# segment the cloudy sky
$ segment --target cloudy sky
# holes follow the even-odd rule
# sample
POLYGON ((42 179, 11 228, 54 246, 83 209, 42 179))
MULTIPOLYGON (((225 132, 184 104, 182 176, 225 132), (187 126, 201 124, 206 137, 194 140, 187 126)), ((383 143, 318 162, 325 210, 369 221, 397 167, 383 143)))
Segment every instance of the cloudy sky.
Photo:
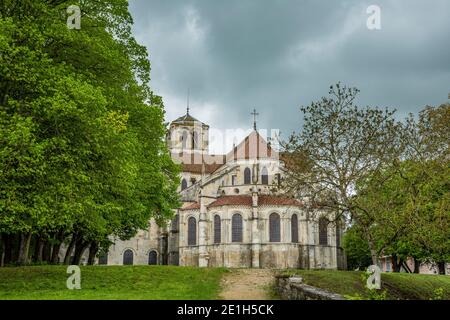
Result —
MULTIPOLYGON (((398 116, 402 118, 409 112, 416 112, 426 105, 436 105, 446 101, 450 88, 450 0, 419 1, 403 0, 370 1, 264 0, 131 0, 129 6, 135 22, 134 33, 137 40, 148 48, 152 69, 152 89, 165 100, 167 120, 171 121, 185 113, 187 91, 190 87, 190 107, 193 116, 217 129, 252 128, 251 110, 255 107, 259 113, 258 128, 280 129, 282 136, 301 128, 302 118, 299 107, 310 103, 327 94, 329 86, 339 81, 345 84, 358 87, 361 91, 357 103, 363 105, 398 108, 398 116), (381 30, 368 30, 366 23, 370 15, 365 11, 373 3, 381 8, 381 30)), ((213 151, 221 152, 216 144, 213 151)))

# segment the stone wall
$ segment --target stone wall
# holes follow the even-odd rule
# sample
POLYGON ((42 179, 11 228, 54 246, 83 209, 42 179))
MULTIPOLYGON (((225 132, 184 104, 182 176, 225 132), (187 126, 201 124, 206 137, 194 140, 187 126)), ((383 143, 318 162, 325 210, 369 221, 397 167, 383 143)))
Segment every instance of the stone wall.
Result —
POLYGON ((148 230, 140 230, 135 237, 124 241, 113 238, 114 244, 110 246, 108 252, 107 265, 123 265, 123 253, 128 249, 133 252, 133 264, 138 265, 145 265, 149 264, 149 254, 151 251, 155 251, 157 255, 157 264, 163 264, 163 260, 167 258, 161 254, 161 239, 164 234, 162 229, 156 223, 152 218, 148 230))
POLYGON ((285 300, 344 300, 343 296, 333 293, 329 292, 325 290, 304 284, 301 277, 291 277, 283 275, 278 275, 275 282, 276 290, 280 297, 285 300))

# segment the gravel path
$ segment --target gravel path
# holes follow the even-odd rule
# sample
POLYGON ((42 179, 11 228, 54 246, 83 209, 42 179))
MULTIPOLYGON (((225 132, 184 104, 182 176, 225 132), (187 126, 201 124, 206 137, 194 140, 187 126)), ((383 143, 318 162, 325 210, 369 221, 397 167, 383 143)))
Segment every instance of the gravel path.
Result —
POLYGON ((224 300, 266 300, 270 299, 270 286, 273 284, 274 278, 273 272, 269 269, 233 269, 225 275, 222 281, 222 287, 223 289, 220 298, 224 300))

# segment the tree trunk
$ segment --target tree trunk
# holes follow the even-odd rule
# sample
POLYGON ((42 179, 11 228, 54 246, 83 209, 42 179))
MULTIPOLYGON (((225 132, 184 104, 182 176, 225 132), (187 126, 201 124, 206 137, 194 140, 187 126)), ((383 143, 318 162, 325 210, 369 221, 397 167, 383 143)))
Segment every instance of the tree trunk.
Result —
POLYGON ((12 253, 13 249, 12 242, 12 236, 10 235, 4 235, 4 258, 3 262, 5 266, 6 265, 12 262, 12 253))
POLYGON ((18 260, 17 259, 18 264, 23 265, 27 264, 28 262, 29 249, 31 240, 32 232, 27 232, 29 233, 21 234, 20 237, 20 243, 19 247, 18 260))
POLYGON ((74 256, 72 262, 73 265, 79 265, 84 252, 87 248, 90 242, 84 241, 82 237, 79 237, 79 238, 76 243, 75 246, 74 256))
POLYGON ((64 240, 64 232, 60 231, 57 235, 57 242, 58 243, 54 244, 52 253, 51 262, 53 264, 58 264, 59 262, 59 254, 61 247, 62 244, 64 240))
POLYGON ((34 258, 35 262, 40 263, 42 262, 42 259, 44 242, 41 236, 38 236, 36 240, 35 247, 34 258))
POLYGON ((0 267, 3 267, 4 265, 4 254, 5 248, 3 238, 4 240, 3 234, 0 233, 0 267))
POLYGON ((420 261, 418 259, 414 258, 414 270, 413 272, 417 274, 420 272, 420 261))
POLYGON ((403 264, 403 260, 401 258, 399 259, 396 254, 393 254, 392 257, 392 268, 393 272, 400 272, 402 264, 403 264))
POLYGON ((37 250, 39 239, 39 235, 33 235, 32 238, 30 248, 31 255, 30 260, 32 262, 37 262, 37 250))
POLYGON ((44 245, 43 248, 42 260, 45 262, 49 262, 51 257, 51 253, 52 247, 51 243, 47 240, 46 240, 44 245))
POLYGON ((402 259, 402 263, 401 266, 407 271, 405 272, 412 273, 414 272, 410 269, 408 264, 407 261, 403 260, 402 259))
POLYGON ((439 262, 438 263, 438 271, 440 275, 445 275, 445 262, 443 261, 439 262))
POLYGON ((78 235, 75 232, 72 236, 71 240, 67 249, 64 260, 64 264, 69 265, 71 262, 71 255, 74 247, 77 240, 78 235))
POLYGON ((11 250, 11 262, 13 263, 17 263, 19 255, 19 251, 21 239, 21 235, 19 234, 14 234, 16 235, 12 235, 11 250))
POLYGON ((99 248, 98 245, 99 244, 95 241, 92 241, 90 246, 89 248, 89 252, 88 265, 93 265, 95 260, 95 258, 99 248))
POLYGON ((369 234, 368 237, 368 243, 372 260, 372 264, 378 266, 379 264, 379 255, 378 255, 374 241, 371 238, 369 234))

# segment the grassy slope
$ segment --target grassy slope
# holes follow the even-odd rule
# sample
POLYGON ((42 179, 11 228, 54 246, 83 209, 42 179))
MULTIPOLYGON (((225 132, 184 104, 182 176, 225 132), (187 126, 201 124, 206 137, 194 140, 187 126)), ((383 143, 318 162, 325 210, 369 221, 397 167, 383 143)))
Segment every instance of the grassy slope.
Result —
POLYGON ((189 267, 161 266, 89 266, 81 267, 81 290, 67 290, 66 281, 70 275, 66 273, 66 266, 34 266, 32 267, 16 267, 0 268, 0 299, 215 299, 219 293, 220 287, 220 280, 226 269, 217 268, 204 269, 189 267))
MULTIPOLYGON (((400 273, 382 273, 381 279, 382 281, 382 290, 387 290, 389 299, 427 299, 436 298, 436 289, 443 288, 443 299, 450 300, 450 276, 444 276, 400 273)), ((290 274, 296 273, 302 276, 305 283, 314 286, 338 293, 342 295, 354 296, 358 295, 365 296, 366 292, 365 286, 362 280, 363 272, 343 271, 307 270, 296 270, 287 272, 290 274)))

